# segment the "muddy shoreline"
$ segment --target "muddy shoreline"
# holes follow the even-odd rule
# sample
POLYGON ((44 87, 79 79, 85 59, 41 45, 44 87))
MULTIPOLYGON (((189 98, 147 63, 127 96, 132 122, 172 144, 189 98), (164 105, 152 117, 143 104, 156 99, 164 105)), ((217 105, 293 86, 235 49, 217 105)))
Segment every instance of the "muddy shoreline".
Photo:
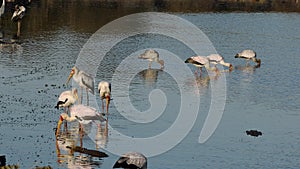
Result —
POLYGON ((134 7, 143 9, 147 11, 153 11, 176 12, 231 12, 235 11, 256 12, 272 12, 270 11, 279 12, 300 12, 300 5, 299 0, 204 0, 200 1, 194 0, 132 0, 128 1, 122 0, 100 0, 98 1, 87 1, 85 2, 90 3, 99 7, 106 8, 129 8, 134 7))

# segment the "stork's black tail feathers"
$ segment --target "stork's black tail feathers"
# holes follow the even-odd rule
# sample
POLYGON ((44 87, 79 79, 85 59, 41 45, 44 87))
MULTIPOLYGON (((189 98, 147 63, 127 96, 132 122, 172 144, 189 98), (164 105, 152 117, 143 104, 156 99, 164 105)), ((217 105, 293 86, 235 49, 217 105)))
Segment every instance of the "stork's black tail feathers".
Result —
POLYGON ((54 107, 57 109, 59 109, 59 105, 64 104, 68 101, 68 98, 66 98, 65 101, 58 101, 56 106, 54 107))
POLYGON ((189 58, 185 60, 185 63, 193 63, 194 62, 193 59, 189 58))

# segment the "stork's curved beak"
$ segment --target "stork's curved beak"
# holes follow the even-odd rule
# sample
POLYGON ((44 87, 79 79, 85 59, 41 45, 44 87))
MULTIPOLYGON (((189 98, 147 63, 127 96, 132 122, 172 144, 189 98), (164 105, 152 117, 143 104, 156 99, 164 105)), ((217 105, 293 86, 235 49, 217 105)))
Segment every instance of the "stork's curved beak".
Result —
POLYGON ((63 117, 61 115, 57 125, 56 135, 56 139, 58 137, 61 125, 63 121, 63 117))
POLYGON ((66 83, 67 86, 70 80, 73 76, 74 74, 74 70, 72 68, 72 71, 71 71, 66 83))
POLYGON ((230 73, 233 69, 233 67, 231 63, 229 67, 229 71, 230 73))

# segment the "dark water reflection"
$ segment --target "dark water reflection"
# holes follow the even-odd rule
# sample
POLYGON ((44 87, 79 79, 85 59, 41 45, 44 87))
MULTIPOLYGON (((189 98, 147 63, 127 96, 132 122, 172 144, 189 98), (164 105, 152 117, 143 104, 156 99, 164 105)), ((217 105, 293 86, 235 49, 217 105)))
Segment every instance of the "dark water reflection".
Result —
MULTIPOLYGON (((40 31, 54 31, 66 26, 70 29, 77 32, 85 32, 93 33, 100 27, 109 22, 122 16, 134 13, 150 11, 165 12, 205 12, 228 11, 300 11, 300 5, 295 1, 262 1, 258 3, 245 3, 217 1, 189 1, 191 0, 181 1, 155 0, 147 0, 139 1, 135 0, 131 1, 104 1, 100 0, 84 1, 75 1, 71 0, 63 1, 53 1, 47 0, 43 1, 39 0, 34 1, 27 5, 22 1, 23 3, 27 7, 26 16, 28 16, 23 19, 26 24, 22 24, 22 32, 28 32, 22 35, 28 38, 40 34, 40 31)), ((13 24, 10 20, 15 2, 11 3, 7 2, 5 12, 1 19, 1 29, 5 31, 5 33, 11 36, 16 32, 16 24, 13 24)))

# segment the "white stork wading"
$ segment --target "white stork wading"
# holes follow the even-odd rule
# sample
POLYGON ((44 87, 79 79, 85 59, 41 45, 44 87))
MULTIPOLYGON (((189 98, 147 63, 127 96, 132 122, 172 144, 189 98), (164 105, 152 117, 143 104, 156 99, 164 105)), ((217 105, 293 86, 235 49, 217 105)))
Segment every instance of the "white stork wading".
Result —
POLYGON ((83 94, 83 88, 87 89, 86 90, 87 100, 87 106, 89 103, 89 99, 88 92, 91 92, 94 96, 94 78, 87 74, 83 71, 80 71, 75 65, 72 69, 70 74, 67 80, 66 84, 68 84, 71 78, 73 77, 73 80, 79 85, 81 89, 80 96, 79 104, 82 104, 83 94))
POLYGON ((4 14, 5 10, 5 0, 2 0, 2 4, 0 8, 0 17, 4 14))
POLYGON ((207 70, 216 71, 216 68, 215 67, 213 68, 210 67, 210 63, 207 57, 201 56, 194 56, 192 57, 191 57, 187 59, 186 59, 185 63, 190 63, 197 67, 195 71, 195 74, 198 74, 198 70, 197 68, 201 69, 200 70, 200 77, 202 74, 202 67, 205 67, 207 70))
POLYGON ((163 60, 159 60, 159 53, 156 51, 152 49, 148 49, 150 50, 147 50, 138 57, 139 58, 141 59, 145 59, 149 61, 149 65, 148 66, 150 70, 151 68, 151 66, 152 62, 156 62, 160 64, 161 67, 159 68, 163 69, 164 67, 164 62, 163 60))
POLYGON ((247 60, 247 66, 249 61, 250 60, 251 60, 257 63, 258 68, 259 67, 261 63, 261 60, 256 58, 256 52, 255 52, 252 50, 251 50, 247 49, 249 50, 244 50, 239 53, 238 52, 235 56, 235 58, 243 58, 247 60))
POLYGON ((147 159, 143 154, 136 152, 130 152, 122 155, 115 163, 113 167, 114 168, 137 169, 147 169, 147 159))
POLYGON ((17 37, 20 37, 21 25, 21 21, 25 14, 26 8, 23 6, 15 5, 15 10, 11 18, 12 21, 17 22, 17 37))
POLYGON ((63 113, 61 114, 58 123, 56 132, 56 136, 60 135, 59 134, 60 129, 61 125, 64 120, 68 122, 78 121, 81 124, 88 124, 92 122, 93 121, 104 122, 105 120, 101 114, 94 108, 87 106, 79 104, 80 105, 75 105, 71 107, 70 108, 70 116, 67 115, 69 114, 63 113))
POLYGON ((12 21, 16 21, 20 20, 24 17, 26 9, 24 6, 15 5, 15 10, 11 18, 12 21))
POLYGON ((105 97, 106 101, 106 114, 108 114, 109 104, 110 104, 111 90, 111 85, 110 83, 105 81, 101 81, 98 85, 98 91, 101 99, 102 105, 102 112, 104 112, 104 104, 103 100, 105 97))
POLYGON ((58 109, 61 107, 64 107, 64 113, 67 113, 66 108, 66 107, 70 108, 70 106, 74 104, 78 99, 78 93, 76 88, 73 88, 70 92, 70 90, 62 92, 59 97, 58 100, 57 105, 54 107, 58 109))
POLYGON ((208 59, 210 63, 214 64, 216 68, 217 63, 218 64, 220 64, 224 66, 229 67, 229 71, 232 71, 233 69, 233 68, 232 64, 228 63, 225 62, 223 57, 219 54, 211 54, 207 56, 208 59))

